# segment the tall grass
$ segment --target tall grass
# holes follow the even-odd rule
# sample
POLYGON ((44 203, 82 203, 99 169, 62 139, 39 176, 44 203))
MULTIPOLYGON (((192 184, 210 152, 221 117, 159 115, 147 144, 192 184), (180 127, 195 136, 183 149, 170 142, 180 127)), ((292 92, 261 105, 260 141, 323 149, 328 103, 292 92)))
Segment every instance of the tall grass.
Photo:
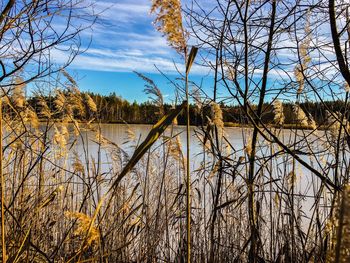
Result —
MULTIPOLYGON (((39 108, 32 110, 24 98, 23 105, 16 104, 11 94, 5 101, 3 116, 3 187, 3 226, 6 230, 3 241, 5 245, 8 262, 156 262, 160 261, 177 262, 188 260, 187 212, 191 214, 191 259, 195 262, 246 262, 249 257, 250 236, 246 234, 250 227, 246 178, 248 173, 252 132, 251 128, 223 128, 221 108, 202 94, 195 94, 200 102, 198 109, 202 110, 207 106, 212 108, 211 120, 190 130, 191 146, 200 145, 198 152, 193 151, 188 159, 181 142, 186 140, 182 133, 188 130, 173 124, 176 116, 187 109, 186 101, 152 127, 147 137, 141 140, 129 127, 125 136, 127 144, 119 144, 104 135, 104 126, 98 122, 99 110, 104 106, 77 90, 70 87, 65 90, 53 92, 49 99, 43 97, 39 108), (187 177, 187 163, 191 163, 191 206, 188 212, 187 177), (220 189, 218 177, 221 173, 220 189), (43 119, 40 123, 34 117, 43 119), (238 135, 240 140, 233 141, 238 135)), ((258 137, 256 153, 257 157, 253 184, 257 246, 253 255, 255 259, 273 262, 295 262, 324 261, 333 258, 344 258, 346 223, 346 209, 341 206, 346 203, 346 195, 328 188, 324 182, 315 175, 306 171, 269 138, 258 137)), ((336 166, 326 171, 322 170, 327 163, 333 162, 336 155, 342 156, 337 164, 339 185, 349 181, 346 135, 343 128, 340 145, 334 142, 339 136, 334 119, 329 125, 335 126, 327 131, 274 128, 273 133, 296 150, 316 153, 306 157, 309 164, 330 178, 336 166)), ((275 103, 276 124, 281 125, 282 114, 275 103)))
POLYGON ((2 129, 2 99, 0 99, 0 168, 1 188, 1 232, 2 252, 2 261, 6 263, 6 254, 5 227, 5 188, 5 182, 3 174, 3 155, 2 148, 3 150, 2 141, 3 136, 2 129))
MULTIPOLYGON (((76 81, 66 72, 62 71, 65 82, 61 89, 37 91, 38 108, 33 109, 26 100, 24 86, 16 85, 2 98, 4 105, 0 106, 1 158, 0 170, 1 182, 1 249, 3 262, 233 262, 349 262, 349 256, 349 136, 349 125, 347 107, 343 113, 329 111, 326 123, 317 123, 297 103, 306 86, 303 73, 309 62, 306 50, 310 44, 310 38, 303 41, 300 57, 301 67, 296 67, 297 99, 293 113, 296 125, 291 129, 283 129, 285 117, 281 101, 275 100, 270 114, 274 114, 275 127, 269 127, 262 121, 264 93, 257 108, 244 97, 242 108, 242 119, 247 118, 254 128, 241 127, 225 128, 220 100, 216 89, 219 76, 215 76, 214 99, 206 95, 201 88, 189 81, 189 74, 197 52, 195 46, 188 54, 187 35, 182 25, 180 1, 153 1, 152 11, 156 12, 159 30, 165 34, 169 43, 184 57, 185 73, 175 85, 178 89, 174 108, 164 117, 164 101, 160 90, 153 81, 142 74, 138 74, 145 82, 146 91, 157 109, 159 121, 148 130, 148 134, 143 139, 127 125, 124 143, 119 143, 114 136, 108 137, 100 120, 100 111, 107 105, 78 90, 76 81), (189 127, 189 102, 195 101, 197 110, 203 121, 195 127, 189 127), (185 127, 176 126, 176 118, 182 114, 187 119, 185 127), (207 120, 202 117, 209 108, 211 113, 207 120), (300 129, 310 125, 310 130, 300 129), (320 131, 320 126, 329 128, 320 131)), ((230 79, 234 82, 238 74, 230 67, 230 79)), ((267 75, 269 59, 264 70, 267 75)))

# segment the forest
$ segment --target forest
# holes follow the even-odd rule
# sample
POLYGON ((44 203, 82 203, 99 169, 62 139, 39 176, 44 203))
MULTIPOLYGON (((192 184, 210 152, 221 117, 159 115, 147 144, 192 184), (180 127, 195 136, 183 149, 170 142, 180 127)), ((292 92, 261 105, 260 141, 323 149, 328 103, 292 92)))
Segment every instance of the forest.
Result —
MULTIPOLYGON (((93 100, 96 105, 97 111, 97 121, 104 123, 148 124, 155 124, 161 116, 158 106, 151 100, 140 103, 127 101, 113 93, 106 95, 82 92, 84 99, 87 95, 93 100)), ((293 110, 293 103, 283 103, 284 121, 282 127, 290 128, 294 124, 299 124, 299 128, 312 128, 312 122, 320 128, 327 126, 327 111, 328 109, 339 114, 344 114, 344 101, 340 100, 335 101, 314 102, 300 102, 300 107, 305 113, 305 120, 308 125, 300 125, 300 120, 293 110)), ((242 126, 249 124, 249 120, 244 115, 239 105, 233 106, 222 103, 220 106, 222 110, 223 120, 226 126, 242 126)), ((190 104, 190 124, 194 126, 206 125, 211 114, 210 101, 200 111, 196 104, 190 104)), ((35 111, 40 118, 45 122, 45 116, 40 115, 41 110, 40 101, 44 99, 52 112, 56 111, 54 101, 58 98, 54 93, 51 97, 46 95, 42 96, 33 96, 28 99, 28 103, 35 111)), ((263 106, 263 114, 260 120, 266 124, 276 126, 274 110, 273 102, 266 102, 263 106)), ((186 117, 184 113, 180 113, 177 118, 177 125, 186 125, 186 117)), ((168 114, 175 106, 165 103, 163 104, 164 112, 161 114, 168 114)), ((55 119, 61 119, 61 113, 53 116, 55 119)), ((87 102, 84 100, 85 111, 89 110, 87 102)), ((86 116, 80 116, 77 113, 76 118, 83 120, 86 116)), ((252 111, 256 111, 257 105, 252 105, 252 111)), ((64 94, 66 97, 70 94, 64 94)))

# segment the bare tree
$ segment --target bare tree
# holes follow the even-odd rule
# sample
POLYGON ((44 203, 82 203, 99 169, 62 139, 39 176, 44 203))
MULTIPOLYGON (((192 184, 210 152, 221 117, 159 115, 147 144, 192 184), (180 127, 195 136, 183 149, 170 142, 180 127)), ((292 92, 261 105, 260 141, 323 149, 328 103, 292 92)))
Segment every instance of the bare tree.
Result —
MULTIPOLYGON (((78 0, 71 1, 47 0, 45 1, 9 1, 5 4, 4 0, 1 6, 1 29, 0 34, 1 74, 0 79, 2 88, 13 85, 13 79, 15 75, 20 75, 25 84, 35 79, 49 75, 68 65, 82 51, 81 47, 82 43, 80 33, 90 27, 97 17, 93 12, 93 6, 88 4, 84 1, 78 0)), ((90 43, 83 43, 87 45, 90 43)))
MULTIPOLYGON (((22 118, 22 123, 25 128, 22 111, 24 111, 24 88, 26 84, 31 83, 32 87, 37 82, 48 76, 51 80, 55 78, 55 74, 70 64, 77 55, 82 52, 82 41, 80 36, 82 31, 87 29, 95 22, 96 16, 93 11, 93 6, 85 1, 75 0, 46 0, 20 1, 10 0, 0 2, 0 86, 2 90, 2 99, 7 98, 6 101, 18 118, 22 118)), ((5 204, 5 179, 1 169, 1 189, 2 195, 1 203, 2 213, 1 219, 2 229, 1 233, 2 239, 2 262, 6 262, 8 259, 13 260, 13 254, 6 255, 6 248, 9 244, 6 241, 6 221, 11 204, 5 204)), ((1 158, 1 168, 3 167, 3 159, 1 158)), ((1 130, 1 139, 3 139, 3 135, 1 130)), ((84 43, 86 48, 89 43, 84 43)))
MULTIPOLYGON (((309 233, 314 226, 312 220, 306 232, 297 217, 300 212, 294 179, 291 188, 286 189, 287 204, 289 216, 288 235, 290 239, 279 252, 274 251, 273 234, 268 239, 263 226, 269 219, 270 231, 279 230, 278 219, 262 217, 263 211, 273 208, 264 205, 265 193, 275 191, 278 197, 278 189, 283 189, 283 177, 278 167, 278 161, 285 157, 291 163, 284 168, 287 177, 295 177, 297 165, 303 167, 312 181, 314 175, 321 183, 320 189, 327 187, 334 203, 338 192, 348 180, 347 169, 348 164, 340 159, 349 149, 344 146, 344 133, 348 134, 347 122, 348 92, 341 87, 348 84, 348 30, 349 26, 347 4, 341 1, 243 1, 227 0, 204 5, 195 0, 185 11, 188 17, 188 24, 191 29, 192 40, 199 45, 203 59, 202 65, 208 67, 213 77, 213 95, 207 99, 217 102, 220 92, 222 101, 229 101, 241 107, 243 121, 253 127, 252 133, 248 135, 243 149, 246 153, 247 163, 242 163, 240 156, 224 156, 218 144, 218 137, 207 134, 204 136, 213 138, 213 157, 220 163, 213 192, 211 217, 209 226, 210 254, 208 262, 220 262, 220 240, 225 234, 221 233, 218 215, 223 207, 220 203, 232 203, 222 194, 228 191, 222 188, 232 170, 234 178, 241 178, 246 186, 246 193, 239 200, 246 200, 248 221, 246 225, 242 223, 242 228, 248 227, 250 233, 241 246, 241 240, 237 241, 236 259, 246 252, 248 262, 257 262, 265 253, 264 244, 270 244, 269 257, 274 261, 276 253, 289 258, 292 262, 309 259, 310 251, 306 248, 310 238, 309 233), (294 134, 289 141, 283 139, 285 133, 282 129, 276 130, 276 124, 283 126, 283 105, 277 101, 294 103, 295 130, 290 131, 294 134), (328 124, 315 122, 306 108, 302 109, 299 104, 310 100, 320 102, 329 113, 333 120, 328 124), (314 136, 322 138, 320 127, 326 125, 333 128, 338 122, 333 152, 328 152, 331 138, 321 148, 316 142, 321 143, 314 136), (339 115, 328 107, 325 101, 344 99, 343 107, 339 115), (281 113, 274 124, 264 122, 264 117, 272 111, 281 113), (335 160, 325 165, 317 161, 320 156, 334 156, 335 160), (266 146, 281 148, 279 152, 266 152, 266 146), (298 129, 307 126, 312 130, 302 132, 298 129), (234 163, 225 162, 226 158, 237 159, 234 163), (236 168, 241 166, 246 167, 240 174, 236 168), (269 189, 263 190, 265 185, 270 185, 269 189), (276 164, 277 170, 273 169, 276 164)), ((317 192, 305 186, 304 191, 318 197, 317 192)), ((315 198, 315 205, 326 201, 321 198, 315 198)), ((332 208, 325 214, 332 217, 332 208)), ((314 214, 323 214, 317 208, 314 214)))

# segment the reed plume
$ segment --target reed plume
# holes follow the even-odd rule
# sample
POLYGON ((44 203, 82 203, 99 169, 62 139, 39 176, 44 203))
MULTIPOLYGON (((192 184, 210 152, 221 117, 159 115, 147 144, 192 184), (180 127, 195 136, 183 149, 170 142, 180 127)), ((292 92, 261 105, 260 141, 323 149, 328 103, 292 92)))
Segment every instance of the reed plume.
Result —
POLYGON ((169 155, 181 163, 182 167, 181 167, 184 171, 186 166, 185 162, 185 158, 183 154, 181 140, 179 135, 178 134, 175 138, 175 143, 173 139, 171 141, 170 139, 169 150, 169 155))
POLYGON ((19 108, 23 108, 25 105, 25 97, 24 90, 26 85, 25 84, 23 81, 23 79, 19 77, 18 76, 15 80, 15 88, 14 86, 12 97, 14 105, 19 108))
POLYGON ((301 107, 299 105, 295 104, 293 106, 293 112, 295 116, 296 120, 300 125, 305 127, 308 126, 308 119, 305 113, 301 107))
POLYGON ((131 128, 130 125, 126 124, 127 126, 126 132, 127 136, 127 142, 135 142, 136 140, 136 136, 134 132, 131 128))
POLYGON ((226 61, 224 61, 224 65, 226 70, 225 71, 226 76, 228 80, 233 81, 235 81, 236 77, 236 70, 231 64, 226 61))
POLYGON ((299 94, 303 91, 305 83, 304 74, 305 76, 305 71, 308 67, 311 61, 311 58, 309 54, 309 50, 311 41, 310 18, 310 12, 309 10, 306 16, 304 30, 305 34, 305 38, 304 39, 301 43, 299 47, 299 57, 300 63, 295 67, 294 72, 295 77, 298 84, 298 87, 297 94, 299 94))
POLYGON ((187 262, 191 263, 191 188, 190 165, 190 126, 189 93, 189 89, 188 78, 190 70, 196 56, 198 48, 192 47, 189 55, 187 51, 187 38, 186 40, 187 33, 183 26, 181 10, 181 0, 153 0, 152 2, 151 13, 158 13, 154 23, 158 25, 157 29, 165 35, 169 44, 173 48, 185 57, 185 64, 186 68, 185 83, 186 109, 186 182, 186 217, 187 233, 186 237, 187 253, 187 262))
POLYGON ((72 86, 73 87, 78 87, 77 83, 73 77, 64 69, 61 69, 61 72, 66 78, 72 86))
POLYGON ((192 94, 196 108, 197 113, 200 113, 203 107, 202 95, 200 89, 198 88, 194 88, 192 92, 192 94))
POLYGON ((246 143, 245 150, 245 151, 249 158, 251 156, 252 152, 252 138, 249 134, 249 136, 246 143))
POLYGON ((87 215, 83 213, 77 212, 70 212, 68 211, 64 213, 66 217, 74 219, 77 219, 78 223, 78 225, 74 233, 76 235, 82 238, 86 238, 85 242, 86 246, 90 246, 95 243, 99 242, 100 235, 98 229, 93 224, 93 219, 87 215))
POLYGON ((341 192, 335 206, 336 210, 334 217, 330 221, 328 225, 328 229, 331 235, 331 249, 327 257, 327 262, 341 263, 350 262, 350 185, 348 184, 344 186, 343 192, 341 192))
POLYGON ((35 129, 37 129, 39 126, 39 120, 37 115, 35 111, 29 107, 27 107, 25 113, 25 117, 23 119, 24 122, 29 124, 35 129))
POLYGON ((65 125, 61 125, 61 129, 58 129, 56 125, 54 127, 55 132, 53 138, 54 144, 58 145, 60 150, 60 154, 62 157, 65 153, 66 155, 66 150, 67 140, 69 136, 69 133, 65 125))
POLYGON ((84 169, 85 170, 82 162, 79 157, 77 152, 74 152, 73 163, 72 162, 72 167, 76 173, 77 172, 84 173, 84 169))
POLYGON ((157 29, 165 35, 170 46, 172 47, 180 53, 184 54, 186 49, 187 43, 186 36, 187 34, 183 26, 181 10, 181 0, 153 0, 152 2, 151 13, 156 13, 156 18, 154 22, 157 26, 157 29))
POLYGON ((273 104, 274 122, 278 125, 283 125, 285 118, 283 110, 283 103, 279 100, 275 100, 273 104))
POLYGON ((64 108, 66 100, 65 96, 62 91, 61 91, 57 89, 55 91, 55 97, 54 104, 55 106, 58 111, 62 111, 64 108))
POLYGON ((162 94, 160 90, 157 86, 154 81, 143 74, 140 73, 135 71, 135 72, 141 79, 145 81, 145 89, 143 90, 148 96, 149 94, 149 99, 157 106, 159 110, 158 114, 161 116, 165 115, 164 114, 164 99, 162 94))
POLYGON ((89 94, 85 93, 85 100, 90 111, 95 112, 97 112, 97 107, 95 102, 91 97, 89 94))
MULTIPOLYGON (((333 141, 337 140, 341 126, 342 114, 339 112, 333 112, 331 113, 330 111, 326 110, 326 123, 328 124, 328 128, 329 130, 333 141)), ((346 120, 344 117, 344 122, 343 124, 345 125, 346 120)))
POLYGON ((43 117, 47 119, 50 119, 52 115, 52 113, 48 105, 47 104, 46 100, 41 96, 39 97, 38 106, 40 106, 39 115, 41 115, 41 117, 43 117))
POLYGON ((220 138, 223 136, 223 132, 224 126, 222 109, 221 109, 220 105, 214 102, 213 101, 210 105, 211 113, 211 118, 212 124, 216 126, 219 132, 220 138))
POLYGON ((308 116, 308 125, 311 129, 316 130, 317 128, 317 124, 315 120, 314 119, 310 113, 308 116))

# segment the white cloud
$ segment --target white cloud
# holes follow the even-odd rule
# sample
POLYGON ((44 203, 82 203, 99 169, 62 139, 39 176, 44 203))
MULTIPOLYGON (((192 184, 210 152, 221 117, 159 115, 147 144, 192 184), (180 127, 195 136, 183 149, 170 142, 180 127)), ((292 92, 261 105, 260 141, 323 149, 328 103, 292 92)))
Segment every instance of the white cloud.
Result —
MULTIPOLYGON (((162 34, 156 31, 152 24, 153 17, 149 14, 151 0, 114 0, 107 1, 95 1, 96 12, 101 12, 102 22, 93 26, 93 41, 91 47, 83 54, 76 58, 71 67, 78 69, 88 69, 98 71, 105 71, 128 72, 135 70, 142 72, 157 72, 155 65, 167 73, 176 73, 176 67, 183 71, 183 61, 179 55, 169 47, 165 39, 162 34)), ((289 34, 285 33, 278 41, 276 55, 280 62, 287 65, 283 70, 275 68, 269 71, 270 76, 278 78, 285 78, 293 75, 294 66, 288 65, 291 61, 297 61, 297 55, 295 51, 296 43, 291 39, 289 34)), ((333 50, 325 46, 319 62, 334 58, 333 50)), ((208 69, 194 64, 191 74, 206 74, 208 69)), ((322 35, 318 37, 319 41, 324 42, 328 42, 327 30, 321 27, 320 31, 325 35, 322 40, 322 35)), ((56 51, 55 55, 56 61, 61 61, 65 54, 56 51)), ((205 6, 210 7, 210 0, 202 0, 205 6)), ((259 41, 265 42, 266 36, 263 34, 259 41)), ((311 56, 314 60, 318 54, 311 53, 311 56)), ((258 75, 262 73, 258 69, 253 74, 258 75)), ((312 43, 313 46, 321 43, 312 43)), ((201 30, 197 34, 202 35, 201 30)), ((261 43, 254 43, 259 46, 261 43)))
MULTIPOLYGON (((126 72, 134 70, 138 70, 142 72, 156 72, 154 65, 167 72, 176 72, 173 60, 180 69, 181 67, 181 58, 175 51, 170 48, 161 33, 157 32, 152 23, 154 18, 149 13, 151 5, 151 0, 120 0, 118 1, 94 1, 95 12, 100 13, 100 19, 92 28, 92 41, 89 49, 81 55, 72 63, 72 67, 79 69, 90 69, 98 71, 121 71, 126 72)), ((64 61, 65 54, 56 50, 53 55, 56 62, 64 61)), ((88 37, 88 34, 82 37, 88 37)))
MULTIPOLYGON (((136 23, 140 20, 145 20, 149 12, 150 6, 149 1, 119 1, 118 3, 103 1, 98 1, 94 4, 96 12, 101 13, 100 17, 103 21, 112 24, 117 23, 116 22, 125 24, 136 23)), ((115 24, 116 27, 119 24, 115 24)))
MULTIPOLYGON (((99 71, 124 72, 138 71, 144 73, 158 73, 157 68, 166 74, 177 73, 176 69, 177 69, 184 73, 185 67, 181 62, 174 62, 171 58, 157 56, 151 57, 143 56, 140 51, 136 50, 124 51, 118 51, 95 49, 93 48, 80 55, 71 63, 70 67, 76 69, 81 69, 99 71)), ((54 50, 51 55, 56 63, 64 63, 68 58, 65 52, 58 50, 54 50)), ((191 72, 193 74, 206 74, 208 70, 205 68, 198 65, 193 65, 191 72)))

